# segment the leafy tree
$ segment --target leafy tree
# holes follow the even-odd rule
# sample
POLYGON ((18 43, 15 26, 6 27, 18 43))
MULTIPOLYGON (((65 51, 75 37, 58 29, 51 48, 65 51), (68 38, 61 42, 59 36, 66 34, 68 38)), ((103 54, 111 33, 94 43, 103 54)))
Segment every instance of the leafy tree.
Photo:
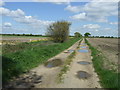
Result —
POLYGON ((30 36, 33 36, 31 33, 30 36))
POLYGON ((91 34, 87 32, 84 34, 85 37, 89 37, 91 34))
POLYGON ((25 36, 24 32, 23 35, 24 36, 25 36))
POLYGON ((78 37, 82 37, 82 36, 79 32, 75 32, 74 35, 74 36, 78 38, 78 37))
POLYGON ((100 38, 104 38, 104 36, 100 36, 100 38))
POLYGON ((70 22, 64 21, 58 21, 56 22, 55 22, 48 27, 48 30, 47 35, 51 37, 54 42, 58 42, 62 43, 66 41, 69 37, 69 28, 71 24, 70 22))

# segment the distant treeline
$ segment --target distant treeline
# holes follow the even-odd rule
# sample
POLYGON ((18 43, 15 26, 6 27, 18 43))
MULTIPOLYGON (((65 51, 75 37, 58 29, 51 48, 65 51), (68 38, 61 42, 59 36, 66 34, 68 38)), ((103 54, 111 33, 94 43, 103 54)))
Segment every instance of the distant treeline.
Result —
POLYGON ((27 34, 0 34, 0 35, 7 36, 41 36, 43 35, 39 35, 27 34))
POLYGON ((90 36, 90 38, 120 38, 120 37, 116 37, 110 36, 90 36))
MULTIPOLYGON (((44 35, 39 35, 27 34, 0 34, 0 35, 5 36, 40 36, 44 37, 48 37, 50 36, 44 35)), ((75 37, 73 36, 69 35, 71 36, 69 37, 75 37)))

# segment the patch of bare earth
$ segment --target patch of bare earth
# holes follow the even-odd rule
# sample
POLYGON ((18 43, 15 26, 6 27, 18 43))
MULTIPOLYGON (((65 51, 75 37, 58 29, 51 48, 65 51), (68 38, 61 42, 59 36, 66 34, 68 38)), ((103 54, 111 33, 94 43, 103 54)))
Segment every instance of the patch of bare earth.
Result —
POLYGON ((105 68, 112 69, 116 71, 118 70, 118 57, 119 53, 118 50, 119 44, 118 43, 118 39, 108 38, 87 38, 87 39, 90 43, 91 45, 95 47, 103 53, 106 58, 104 61, 105 66, 104 64, 105 68))

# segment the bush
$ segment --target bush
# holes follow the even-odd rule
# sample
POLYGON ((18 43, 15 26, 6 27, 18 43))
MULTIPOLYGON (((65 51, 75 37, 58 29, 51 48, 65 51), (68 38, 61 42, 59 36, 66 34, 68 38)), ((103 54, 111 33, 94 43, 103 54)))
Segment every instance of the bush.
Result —
POLYGON ((91 34, 88 32, 87 31, 84 35, 85 37, 89 37, 91 34))
POLYGON ((69 22, 65 21, 58 21, 52 24, 48 27, 48 33, 47 31, 48 36, 50 36, 54 42, 58 42, 63 43, 65 41, 69 38, 69 27, 71 24, 69 22))
POLYGON ((75 32, 74 35, 76 38, 81 37, 83 36, 78 32, 75 32))

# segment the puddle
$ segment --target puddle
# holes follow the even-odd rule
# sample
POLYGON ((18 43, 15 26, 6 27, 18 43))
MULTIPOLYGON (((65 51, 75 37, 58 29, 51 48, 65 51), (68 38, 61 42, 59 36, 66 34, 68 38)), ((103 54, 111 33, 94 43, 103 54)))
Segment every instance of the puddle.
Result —
POLYGON ((80 48, 88 48, 85 46, 80 46, 80 48))
POLYGON ((84 71, 78 71, 77 73, 77 77, 80 79, 86 79, 90 77, 91 75, 84 71))
POLYGON ((68 52, 74 52, 76 50, 68 50, 68 52))
POLYGON ((45 63, 45 66, 49 68, 56 67, 62 65, 64 63, 60 60, 62 59, 54 59, 51 61, 49 61, 45 63))
POLYGON ((91 64, 89 63, 91 62, 82 61, 76 63, 80 64, 85 65, 91 64))
POLYGON ((78 52, 87 53, 89 51, 85 49, 81 49, 79 50, 78 51, 78 52))
POLYGON ((87 45, 85 43, 81 43, 81 45, 87 45))

